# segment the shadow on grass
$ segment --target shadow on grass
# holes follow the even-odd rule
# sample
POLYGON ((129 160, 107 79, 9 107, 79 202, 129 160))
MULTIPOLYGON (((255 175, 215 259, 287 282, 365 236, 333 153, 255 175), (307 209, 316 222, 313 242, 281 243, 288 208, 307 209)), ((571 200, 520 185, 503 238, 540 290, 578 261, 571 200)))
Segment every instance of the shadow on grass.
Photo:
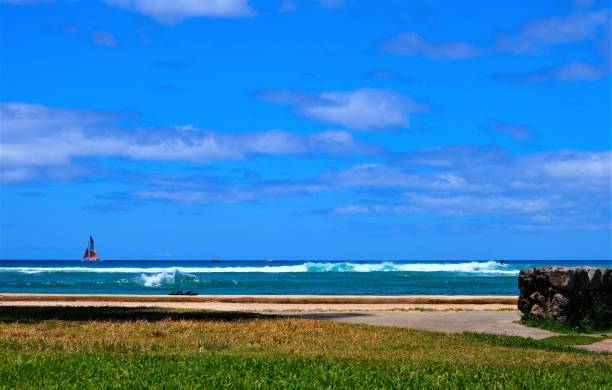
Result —
POLYGON ((0 308, 0 322, 8 323, 15 322, 37 322, 49 320, 80 321, 112 321, 121 322, 140 321, 183 320, 208 321, 234 321, 251 320, 261 318, 275 319, 281 316, 242 312, 221 312, 194 310, 138 307, 47 307, 25 306, 6 306, 0 308))

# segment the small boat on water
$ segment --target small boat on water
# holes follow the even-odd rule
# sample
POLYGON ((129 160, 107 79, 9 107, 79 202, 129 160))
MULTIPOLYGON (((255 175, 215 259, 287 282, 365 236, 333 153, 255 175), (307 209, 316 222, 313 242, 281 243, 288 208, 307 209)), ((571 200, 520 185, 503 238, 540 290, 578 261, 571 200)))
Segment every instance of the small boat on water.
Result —
POLYGON ((97 255, 96 251, 95 250, 93 237, 90 234, 90 237, 84 253, 82 258, 82 262, 97 262, 102 261, 97 255))

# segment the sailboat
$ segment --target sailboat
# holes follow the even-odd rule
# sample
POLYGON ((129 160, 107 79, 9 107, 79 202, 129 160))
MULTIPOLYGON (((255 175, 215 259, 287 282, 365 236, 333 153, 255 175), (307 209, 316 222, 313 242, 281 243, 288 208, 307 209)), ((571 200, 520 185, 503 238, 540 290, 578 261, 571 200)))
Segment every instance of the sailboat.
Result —
POLYGON ((97 255, 95 250, 93 237, 90 234, 89 240, 84 253, 83 255, 82 262, 92 262, 101 261, 101 260, 97 255))

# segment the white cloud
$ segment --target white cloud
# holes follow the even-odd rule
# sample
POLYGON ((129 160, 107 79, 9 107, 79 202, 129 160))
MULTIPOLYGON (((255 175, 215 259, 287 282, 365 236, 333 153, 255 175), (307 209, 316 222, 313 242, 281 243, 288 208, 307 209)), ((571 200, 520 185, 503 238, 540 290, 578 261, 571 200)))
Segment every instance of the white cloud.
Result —
POLYGON ((407 32, 399 34, 384 42, 379 46, 382 51, 392 54, 408 56, 422 56, 437 59, 461 59, 495 53, 532 54, 539 54, 544 49, 550 46, 588 40, 595 40, 603 36, 605 40, 610 41, 604 37, 610 32, 610 11, 606 8, 589 12, 575 13, 565 17, 550 17, 534 19, 523 25, 516 33, 498 36, 493 47, 485 48, 479 48, 467 42, 460 41, 452 42, 429 42, 415 32, 407 32))
POLYGON ((609 30, 610 24, 610 11, 606 9, 602 9, 591 12, 573 14, 566 17, 551 17, 532 20, 524 25, 516 34, 510 35, 503 35, 497 38, 496 47, 499 50, 514 53, 537 53, 547 46, 575 42, 587 39, 593 39, 609 30))
POLYGON ((248 3, 248 0, 139 0, 104 0, 107 4, 127 9, 131 9, 150 17, 162 24, 175 24, 192 17, 228 18, 253 16, 255 12, 248 3))
POLYGON ((366 214, 370 212, 370 208, 369 206, 359 205, 345 205, 347 206, 342 206, 334 208, 331 212, 338 215, 347 215, 362 214, 366 214))
POLYGON ((148 187, 125 194, 130 199, 177 202, 183 204, 258 202, 292 196, 310 196, 325 192, 352 192, 366 200, 339 205, 324 211, 330 214, 347 217, 352 215, 380 213, 408 216, 430 215, 448 222, 483 218, 494 226, 510 229, 535 228, 554 228, 560 224, 567 228, 609 229, 612 175, 612 151, 594 152, 558 151, 515 156, 495 150, 487 153, 487 148, 455 147, 418 151, 394 158, 392 164, 362 164, 303 179, 263 180, 258 178, 246 180, 181 177, 150 182, 148 187))
POLYGON ((610 229, 612 172, 612 151, 590 152, 565 151, 545 152, 515 156, 496 150, 489 151, 485 148, 467 147, 454 147, 415 151, 395 158, 393 165, 377 164, 363 165, 319 176, 316 182, 330 185, 325 190, 337 188, 352 188, 366 195, 369 200, 338 206, 328 211, 332 214, 341 215, 379 213, 407 215, 428 213, 445 218, 483 217, 508 221, 506 228, 553 228, 557 226, 602 229, 610 229))
POLYGON ((560 205, 558 198, 531 198, 523 196, 508 197, 504 196, 497 196, 485 197, 473 195, 443 195, 411 193, 406 193, 395 203, 352 204, 331 209, 332 214, 343 215, 378 213, 407 214, 432 213, 447 216, 463 216, 475 214, 530 214, 547 212, 569 207, 571 204, 560 205))
POLYGON ((150 201, 167 201, 189 205, 196 204, 221 203, 236 203, 267 200, 291 196, 313 194, 328 189, 325 185, 298 181, 263 181, 249 184, 230 182, 219 180, 210 180, 206 178, 190 177, 188 178, 166 180, 153 184, 152 188, 135 190, 125 194, 128 198, 150 201))
POLYGON ((473 195, 433 195, 407 194, 403 201, 405 206, 414 208, 420 211, 435 211, 443 214, 460 215, 479 213, 538 213, 560 207, 557 199, 535 198, 531 198, 524 196, 497 196, 485 197, 473 195))
POLYGON ((529 163, 533 162, 537 162, 543 171, 551 177, 569 180, 578 180, 581 182, 584 180, 609 182, 612 174, 612 152, 608 151, 604 152, 581 152, 563 151, 529 160, 529 163))
POLYGON ((384 188, 413 187, 417 187, 423 184, 419 176, 416 174, 409 173, 383 164, 364 164, 339 171, 322 174, 319 180, 328 183, 332 183, 336 186, 341 187, 384 188))
POLYGON ((253 155, 336 155, 367 154, 376 152, 376 148, 358 143, 349 132, 341 131, 327 131, 319 133, 301 135, 279 130, 226 134, 198 129, 188 126, 136 129, 121 128, 114 124, 119 114, 82 110, 71 110, 50 108, 45 106, 22 103, 6 103, 0 105, 1 140, 0 145, 0 160, 3 181, 22 181, 39 175, 50 176, 49 169, 55 167, 64 170, 77 158, 113 157, 141 160, 203 162, 212 160, 243 159, 253 155))
POLYGON ((414 32, 401 33, 379 44, 379 50, 390 54, 406 56, 419 56, 436 59, 456 60, 494 54, 523 54, 536 55, 544 53, 552 46, 585 41, 590 41, 603 58, 600 63, 591 64, 578 60, 573 60, 561 65, 522 73, 498 73, 493 75, 494 78, 527 83, 536 83, 552 80, 565 82, 572 81, 591 81, 600 79, 610 72, 610 22, 612 15, 608 8, 586 12, 578 12, 562 17, 549 17, 534 19, 524 24, 514 33, 498 36, 493 44, 478 47, 465 41, 431 42, 414 32))
POLYGON ((351 128, 362 130, 390 128, 409 125, 409 114, 425 110, 425 105, 416 102, 406 96, 396 92, 382 89, 363 88, 352 91, 337 91, 307 94, 299 92, 283 91, 269 91, 261 93, 259 97, 267 101, 293 106, 298 114, 314 120, 341 125, 351 128))
POLYGON ((612 174, 612 151, 586 152, 564 150, 512 156, 502 149, 482 147, 450 147, 448 148, 427 149, 409 153, 397 157, 396 164, 409 171, 423 167, 428 170, 433 169, 438 172, 456 173, 471 183, 487 184, 489 188, 499 191, 532 190, 530 189, 557 191, 575 191, 579 189, 586 192, 608 193, 612 174))
MULTIPOLYGON (((141 188, 125 194, 132 199, 179 202, 186 204, 224 202, 246 202, 334 191, 351 191, 368 200, 338 206, 330 212, 334 214, 394 213, 398 214, 431 213, 449 218, 474 215, 496 217, 512 215, 522 224, 563 224, 579 226, 606 226, 610 221, 612 154, 610 150, 587 152, 565 150, 516 155, 496 147, 455 146, 416 150, 401 154, 378 154, 377 159, 388 157, 388 162, 360 164, 302 179, 263 180, 256 176, 246 179, 224 178, 205 180, 178 175, 167 179, 135 176, 141 188)), ((330 131, 301 135, 279 130, 225 134, 198 129, 191 126, 137 129, 122 128, 117 125, 120 113, 58 109, 23 103, 0 104, 0 174, 3 182, 20 182, 36 179, 67 179, 85 174, 92 165, 87 162, 96 157, 160 161, 183 161, 195 163, 226 159, 239 160, 255 155, 278 156, 300 156, 356 154, 363 156, 376 150, 355 140, 347 131, 330 131)))
POLYGON ((597 65, 593 65, 579 61, 573 61, 562 66, 552 69, 552 77, 561 81, 594 81, 599 79, 609 73, 609 64, 597 65))
POLYGON ((515 81, 523 83, 532 84, 553 81, 571 82, 588 81, 596 81, 606 76, 610 71, 610 65, 608 61, 600 64, 591 64, 581 61, 573 61, 558 66, 535 70, 530 72, 522 73, 498 73, 493 75, 493 78, 500 80, 515 81))
POLYGON ((422 56, 434 59, 448 59, 453 60, 474 57, 482 54, 480 49, 466 42, 429 42, 416 33, 409 32, 398 35, 384 42, 380 45, 380 49, 386 53, 405 56, 422 56))

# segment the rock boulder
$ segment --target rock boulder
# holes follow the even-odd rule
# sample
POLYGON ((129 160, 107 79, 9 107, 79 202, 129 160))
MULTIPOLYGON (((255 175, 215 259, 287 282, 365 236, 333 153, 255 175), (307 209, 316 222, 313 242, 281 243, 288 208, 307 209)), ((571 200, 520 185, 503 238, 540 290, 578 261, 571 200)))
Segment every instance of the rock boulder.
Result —
POLYGON ((587 325, 597 328, 609 328, 612 324, 612 268, 580 267, 541 267, 520 270, 518 282, 520 293, 518 309, 527 316, 538 319, 551 319, 557 322, 569 325, 587 325))

